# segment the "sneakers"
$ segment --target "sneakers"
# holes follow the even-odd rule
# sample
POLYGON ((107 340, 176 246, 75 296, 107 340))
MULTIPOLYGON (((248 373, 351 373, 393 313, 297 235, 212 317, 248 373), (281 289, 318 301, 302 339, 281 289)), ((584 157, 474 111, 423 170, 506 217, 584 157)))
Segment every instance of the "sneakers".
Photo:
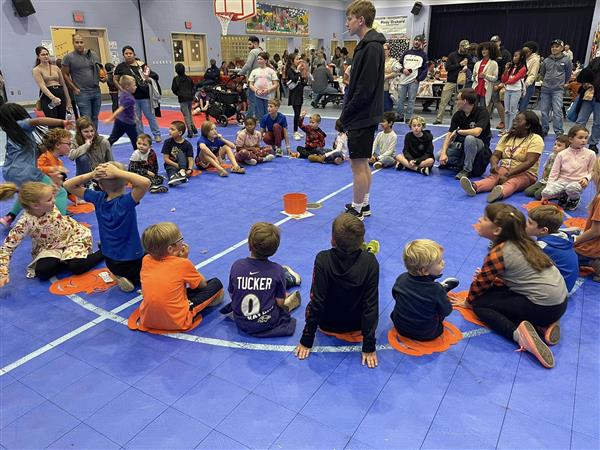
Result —
POLYGON ((325 156, 323 155, 312 154, 308 156, 308 160, 311 162, 325 163, 325 156))
POLYGON ((275 155, 271 154, 268 155, 263 158, 263 160, 268 162, 269 161, 273 161, 271 160, 275 159, 275 155))
POLYGON ((437 119, 432 123, 435 125, 443 124, 442 123, 442 121, 437 119))
POLYGON ((463 169, 455 175, 455 179, 458 180, 459 180, 464 177, 468 178, 471 176, 471 172, 464 169, 463 169))
POLYGON ((157 135, 156 137, 155 135, 155 141, 156 143, 160 143, 162 140, 162 139, 161 135, 157 135))
POLYGON ((149 188, 149 192, 152 193, 164 193, 168 192, 168 187, 160 185, 154 185, 149 188))
POLYGON ((402 164, 398 162, 395 166, 395 170, 400 171, 405 170, 405 168, 402 164))
POLYGON ((281 147, 275 147, 275 156, 280 157, 284 156, 283 155, 283 151, 281 147))
POLYGON ((373 167, 375 170, 380 169, 384 166, 383 165, 380 161, 378 161, 373 164, 373 167))
POLYGON ((503 190, 501 185, 496 185, 488 195, 486 199, 487 203, 492 203, 498 200, 503 198, 503 190))
POLYGON ((356 217, 363 222, 364 218, 362 211, 360 212, 356 211, 356 209, 352 207, 348 210, 348 208, 345 212, 356 217))
POLYGON ((558 205, 563 208, 565 208, 567 203, 569 199, 566 193, 562 193, 560 197, 558 199, 558 205))
POLYGON ((380 245, 379 241, 375 240, 372 240, 364 246, 366 251, 375 255, 379 254, 380 249, 380 245))
POLYGON ((546 344, 550 346, 556 345, 559 342, 561 333, 559 320, 546 327, 537 327, 541 333, 546 344))
POLYGON ((571 199, 569 198, 565 203, 564 209, 569 211, 573 211, 576 210, 580 202, 580 198, 575 199, 571 199))
POLYGON ((284 265, 282 266, 286 273, 286 281, 289 281, 289 287, 300 286, 301 282, 301 278, 300 275, 288 266, 284 265))
POLYGON ((11 227, 15 219, 15 216, 11 214, 7 214, 1 218, 0 219, 0 224, 7 228, 11 227))
POLYGON ((456 288, 460 283, 458 279, 453 277, 449 277, 440 282, 440 283, 444 289, 448 292, 456 288))
POLYGON ((187 181, 187 180, 186 176, 182 177, 180 173, 174 173, 169 179, 167 184, 170 186, 176 186, 187 181))
POLYGON ((297 132, 294 132, 293 136, 294 140, 298 141, 302 139, 302 137, 299 132, 295 131, 297 132))
POLYGON ((337 165, 339 165, 343 163, 343 158, 339 156, 335 158, 334 157, 333 163, 337 165))
MULTIPOLYGON (((371 216, 370 204, 368 204, 361 207, 361 214, 364 216, 371 216)), ((351 203, 349 203, 345 205, 346 211, 347 212, 354 209, 351 203)))
POLYGON ((297 308, 301 305, 301 297, 300 293, 297 289, 287 297, 284 301, 284 307, 290 312, 297 308))
POLYGON ((252 166, 255 166, 257 164, 257 160, 253 158, 247 160, 246 159, 245 164, 252 166))
POLYGON ((417 172, 425 176, 429 176, 430 174, 430 168, 428 167, 422 167, 417 170, 417 172))
POLYGON ((135 287, 131 281, 124 277, 122 277, 112 274, 115 279, 120 290, 127 293, 132 292, 135 288, 135 287))
POLYGON ((554 367, 554 357, 551 350, 549 348, 540 337, 532 324, 527 321, 522 321, 516 329, 517 341, 520 347, 519 351, 527 351, 534 355, 543 366, 547 368, 551 368, 554 367))
POLYGON ((460 180, 460 184, 463 189, 467 195, 471 197, 476 195, 476 190, 474 185, 469 178, 463 176, 460 180))

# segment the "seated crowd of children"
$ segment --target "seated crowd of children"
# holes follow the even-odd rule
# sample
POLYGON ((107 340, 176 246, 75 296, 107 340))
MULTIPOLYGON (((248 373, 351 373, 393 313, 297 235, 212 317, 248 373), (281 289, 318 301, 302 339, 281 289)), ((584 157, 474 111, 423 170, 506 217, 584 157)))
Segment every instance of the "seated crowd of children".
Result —
MULTIPOLYGON (((0 186, 0 200, 18 194, 19 207, 24 209, 0 249, 0 287, 9 282, 9 260, 14 250, 27 235, 33 239, 32 259, 26 275, 46 280, 65 270, 76 274, 88 271, 103 260, 122 290, 128 293, 140 285, 144 300, 130 318, 129 328, 158 333, 191 330, 201 322, 200 312, 223 301, 224 285, 216 278, 206 280, 188 259, 189 249, 176 223, 164 222, 150 226, 139 236, 136 209, 146 192, 167 192, 150 135, 137 134, 131 99, 136 85, 123 75, 118 107, 107 122, 115 122, 110 139, 103 139, 85 117, 77 121, 77 146, 71 146, 70 122, 31 119, 9 103, 0 107, 0 123, 13 147, 4 169, 7 174, 18 162, 30 175, 0 186), (94 204, 102 248, 94 252, 90 230, 66 215, 67 192, 75 203, 79 198, 94 204), (110 145, 126 132, 134 145, 128 168, 113 160, 110 145), (33 140, 39 125, 64 126, 50 130, 43 139, 43 152, 36 161, 33 140), (76 160, 77 175, 69 179, 60 155, 76 160), (11 155, 24 154, 19 161, 11 155)), ((525 192, 544 201, 555 198, 568 209, 576 208, 583 190, 592 181, 596 189, 585 230, 574 239, 560 230, 564 215, 556 205, 544 204, 530 211, 527 219, 517 208, 500 202, 488 205, 476 228, 479 235, 491 241, 489 252, 474 276, 466 300, 453 303, 471 309, 481 321, 535 356, 545 368, 554 367, 554 358, 549 346, 557 343, 560 336, 559 320, 566 310, 567 297, 578 277, 579 265, 590 265, 600 275, 600 161, 585 148, 587 129, 575 126, 564 136, 557 137, 553 154, 544 168, 542 179, 525 192)), ((379 264, 372 250, 364 245, 365 228, 362 220, 344 212, 332 222, 331 249, 320 252, 315 258, 305 325, 295 355, 302 360, 310 355, 317 329, 327 334, 353 333, 362 337, 362 364, 377 367, 376 333, 379 316, 379 264)), ((279 112, 279 100, 270 100, 258 132, 256 119, 248 118, 233 143, 219 134, 213 122, 207 121, 201 126, 195 157, 192 144, 185 139, 186 123, 173 121, 161 151, 169 187, 187 182, 194 169, 213 169, 221 176, 228 176, 225 160, 230 161, 232 173, 245 174, 242 164, 252 166, 281 156, 284 140, 289 155, 315 162, 340 164, 348 157, 346 135, 339 129, 332 150, 325 147, 326 134, 320 127, 321 117, 314 113, 305 126, 302 112, 299 125, 306 135, 306 144, 291 152, 285 116, 279 112)), ((289 336, 295 332, 296 321, 289 313, 300 305, 299 291, 288 294, 287 290, 300 285, 301 277, 290 268, 269 260, 279 248, 280 230, 270 223, 254 223, 248 237, 249 256, 232 264, 227 289, 232 302, 221 309, 243 333, 257 337, 289 336)), ((415 340, 429 341, 443 334, 443 319, 453 311, 447 293, 459 284, 455 278, 437 282, 444 269, 444 248, 433 240, 419 239, 405 245, 403 257, 407 272, 399 276, 391 292, 396 303, 390 318, 398 333, 415 340)), ((402 154, 396 154, 397 136, 393 130, 394 116, 386 114, 374 143, 371 161, 375 169, 390 167, 430 175, 434 163, 433 140, 421 116, 410 119, 402 154)))

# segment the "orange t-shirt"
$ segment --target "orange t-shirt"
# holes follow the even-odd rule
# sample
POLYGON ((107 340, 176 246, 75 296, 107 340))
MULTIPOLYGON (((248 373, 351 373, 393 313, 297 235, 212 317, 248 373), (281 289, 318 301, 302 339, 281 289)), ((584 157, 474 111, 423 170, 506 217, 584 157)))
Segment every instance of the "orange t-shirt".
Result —
POLYGON ((170 331, 186 331, 193 325, 193 314, 190 308, 186 290, 187 286, 191 288, 197 288, 204 278, 196 269, 190 259, 171 256, 158 260, 147 254, 143 259, 141 274, 141 281, 143 300, 139 308, 140 316, 140 330, 151 329, 170 331))
POLYGON ((52 167, 60 166, 64 166, 61 160, 57 157, 50 151, 46 151, 38 157, 37 164, 38 168, 47 175, 49 173, 52 167))
MULTIPOLYGON (((600 238, 598 238, 580 243, 574 246, 577 253, 590 258, 600 258, 600 238)), ((590 213, 587 220, 584 231, 586 231, 591 228, 593 222, 600 222, 600 194, 593 199, 590 209, 590 213)))

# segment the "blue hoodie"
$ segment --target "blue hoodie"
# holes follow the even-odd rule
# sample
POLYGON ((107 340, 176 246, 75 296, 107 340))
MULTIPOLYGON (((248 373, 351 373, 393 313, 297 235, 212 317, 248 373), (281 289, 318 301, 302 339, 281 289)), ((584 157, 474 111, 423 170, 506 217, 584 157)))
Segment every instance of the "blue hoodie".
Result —
POLYGON ((578 257, 574 250, 573 243, 565 233, 559 232, 544 236, 537 236, 537 242, 541 249, 551 258, 563 277, 568 291, 572 290, 578 277, 579 271, 578 257))

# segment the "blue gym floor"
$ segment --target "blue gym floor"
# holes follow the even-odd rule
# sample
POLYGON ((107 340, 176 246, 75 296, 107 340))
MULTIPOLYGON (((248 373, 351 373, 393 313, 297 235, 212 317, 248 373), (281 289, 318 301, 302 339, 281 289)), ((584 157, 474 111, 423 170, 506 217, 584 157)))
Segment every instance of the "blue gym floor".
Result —
MULTIPOLYGON (((292 313, 299 323, 294 337, 260 340, 239 334, 234 324, 214 310, 205 310, 203 323, 191 333, 169 337, 129 331, 125 319, 138 305, 141 297, 113 288, 103 293, 57 297, 48 292, 49 283, 25 279, 25 268, 30 260, 30 242, 25 242, 12 257, 10 284, 0 290, 0 448, 83 448, 326 449, 411 448, 599 448, 599 357, 600 285, 588 279, 580 281, 562 321, 562 339, 554 349, 556 368, 545 370, 529 354, 514 352, 517 345, 466 321, 455 311, 447 319, 465 332, 465 338, 445 352, 415 358, 392 350, 386 341, 393 301, 390 288, 403 270, 402 249, 408 241, 418 238, 433 238, 445 246, 446 276, 458 276, 465 291, 489 244, 471 228, 485 207, 485 194, 469 199, 449 173, 434 171, 430 177, 387 169, 374 172, 371 199, 373 216, 365 220, 367 238, 381 241, 380 316, 378 331, 378 369, 361 367, 358 348, 319 333, 310 359, 300 362, 291 353, 302 332, 314 258, 318 251, 329 248, 331 223, 351 197, 351 173, 348 163, 338 167, 279 157, 273 162, 247 168, 247 174, 222 178, 208 171, 165 194, 146 195, 138 209, 139 230, 159 221, 176 221, 190 246, 190 258, 207 278, 215 276, 226 282, 232 262, 249 254, 245 240, 252 223, 261 220, 280 224, 283 242, 273 260, 289 265, 301 274, 303 305, 292 313), (292 220, 281 214, 283 193, 306 192, 310 201, 323 201, 323 207, 306 220, 292 220)), ((113 147, 116 160, 126 163, 132 150, 128 141, 113 147)), ((95 215, 75 215, 75 219, 90 223, 96 243, 98 239, 95 215)), ((592 195, 590 187, 574 216, 584 216, 592 195)), ((327 144, 334 142, 333 119, 324 119, 322 128, 329 134, 327 144)), ((446 126, 431 126, 439 150, 446 126)), ((519 207, 530 200, 519 193, 508 200, 519 207)), ((400 150, 407 125, 395 124, 400 150)), ((231 125, 219 131, 231 140, 239 127, 231 125)), ((553 137, 546 138, 546 151, 551 151, 553 137)), ((109 134, 109 127, 101 125, 100 133, 109 134)))

